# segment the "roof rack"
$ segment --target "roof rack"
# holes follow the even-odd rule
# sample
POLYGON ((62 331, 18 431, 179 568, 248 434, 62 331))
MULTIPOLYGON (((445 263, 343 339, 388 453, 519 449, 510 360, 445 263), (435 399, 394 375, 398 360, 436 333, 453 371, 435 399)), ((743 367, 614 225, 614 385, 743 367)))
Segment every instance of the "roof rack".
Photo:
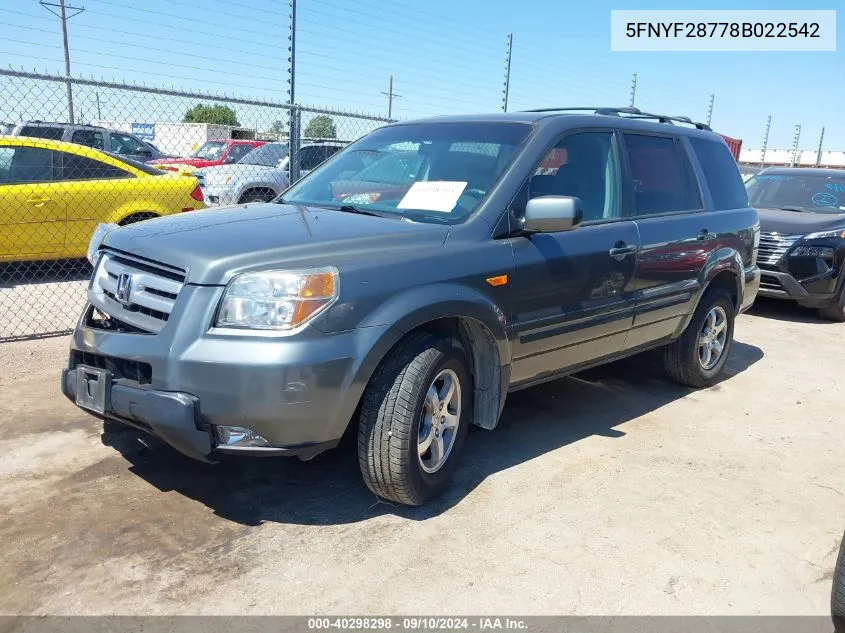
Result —
POLYGON ((594 114, 610 116, 617 116, 628 115, 628 118, 650 120, 656 120, 661 123, 666 123, 670 124, 677 122, 693 125, 697 129, 711 131, 710 126, 704 123, 696 122, 685 116, 674 116, 657 114, 644 112, 635 107, 551 107, 526 110, 526 112, 531 112, 540 113, 544 112, 593 111, 594 114))
POLYGON ((20 124, 23 125, 50 125, 59 126, 92 128, 105 130, 105 127, 90 124, 80 123, 73 123, 58 121, 45 121, 37 119, 33 119, 20 124))

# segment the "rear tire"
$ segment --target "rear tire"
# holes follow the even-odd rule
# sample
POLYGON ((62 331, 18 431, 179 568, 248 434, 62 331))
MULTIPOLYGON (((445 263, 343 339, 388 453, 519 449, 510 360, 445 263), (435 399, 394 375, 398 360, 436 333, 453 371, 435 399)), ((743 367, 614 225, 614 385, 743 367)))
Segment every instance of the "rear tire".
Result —
POLYGON ((845 308, 842 304, 842 300, 840 299, 818 310, 822 319, 841 323, 845 321, 845 308))
POLYGON ((735 310, 734 304, 728 292, 720 288, 714 288, 705 292, 690 322, 680 338, 664 348, 664 367, 670 378, 676 382, 694 388, 701 388, 711 385, 717 380, 723 369, 729 355, 733 342, 735 310), (710 347, 710 352, 708 356, 704 347, 710 347))
POLYGON ((838 556, 836 566, 834 570, 831 595, 831 612, 835 633, 845 633, 845 535, 843 537, 838 556))
POLYGON ((472 380, 469 372, 466 354, 460 342, 452 338, 442 338, 426 332, 419 332, 411 335, 394 349, 377 370, 364 393, 359 424, 358 443, 359 466, 366 486, 379 497, 406 505, 421 505, 442 491, 449 483, 465 438, 471 417, 472 397, 472 380))

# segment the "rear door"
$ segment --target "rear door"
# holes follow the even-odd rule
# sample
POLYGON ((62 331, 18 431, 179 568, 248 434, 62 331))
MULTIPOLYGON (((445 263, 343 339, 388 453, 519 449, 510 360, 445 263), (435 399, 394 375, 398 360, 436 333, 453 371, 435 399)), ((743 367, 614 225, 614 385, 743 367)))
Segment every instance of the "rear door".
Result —
POLYGON ((629 188, 628 210, 640 230, 641 247, 637 255, 635 285, 637 301, 634 323, 625 345, 627 351, 670 337, 693 308, 693 298, 699 286, 699 273, 719 241, 709 214, 704 211, 704 203, 696 174, 686 148, 681 139, 668 134, 627 132, 622 133, 629 188))
POLYGON ((100 150, 105 150, 105 140, 103 132, 95 130, 81 129, 73 131, 70 142, 87 146, 100 150))
POLYGON ((66 232, 65 202, 61 184, 54 179, 54 163, 57 153, 47 149, 0 144, 0 259, 12 260, 41 259, 60 256, 66 232))
POLYGON ((634 307, 633 283, 639 238, 635 222, 623 216, 621 176, 618 136, 613 130, 592 129, 569 133, 548 152, 528 184, 530 198, 545 195, 563 195, 579 197, 585 210, 581 226, 566 232, 538 234, 513 239, 515 275, 512 321, 515 333, 512 383, 525 383, 593 362, 620 352, 633 321, 634 307))

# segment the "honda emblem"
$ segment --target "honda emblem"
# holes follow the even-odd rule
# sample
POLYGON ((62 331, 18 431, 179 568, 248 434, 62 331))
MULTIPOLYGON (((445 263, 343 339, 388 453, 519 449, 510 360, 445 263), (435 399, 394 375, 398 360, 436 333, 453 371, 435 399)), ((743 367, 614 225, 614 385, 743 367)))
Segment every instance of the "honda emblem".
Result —
POLYGON ((130 298, 133 280, 131 275, 127 273, 121 273, 117 281, 116 296, 117 301, 125 305, 130 303, 130 298))

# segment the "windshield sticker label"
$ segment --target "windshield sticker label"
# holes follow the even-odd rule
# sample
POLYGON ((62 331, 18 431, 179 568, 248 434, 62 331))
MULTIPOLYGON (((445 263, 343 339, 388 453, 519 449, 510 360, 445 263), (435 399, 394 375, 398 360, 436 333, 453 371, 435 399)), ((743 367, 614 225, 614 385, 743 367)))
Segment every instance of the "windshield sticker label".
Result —
POLYGON ((841 193, 845 192, 845 186, 837 183, 826 183, 825 188, 832 192, 841 193))
POLYGON ((450 213, 456 208, 457 202, 466 187, 467 182, 447 181, 420 181, 413 184, 397 206, 398 209, 418 209, 450 213))
POLYGON ((828 193, 820 192, 813 195, 811 199, 814 204, 824 207, 829 206, 836 206, 840 200, 835 196, 828 193))

